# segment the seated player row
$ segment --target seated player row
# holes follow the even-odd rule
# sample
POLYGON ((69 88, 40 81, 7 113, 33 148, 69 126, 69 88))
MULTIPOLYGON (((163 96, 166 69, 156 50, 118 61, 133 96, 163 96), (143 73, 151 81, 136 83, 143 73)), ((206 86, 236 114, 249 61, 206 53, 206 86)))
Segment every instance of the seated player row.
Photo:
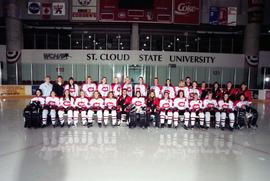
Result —
POLYGON ((191 100, 185 98, 184 91, 180 90, 178 96, 175 98, 171 99, 168 92, 164 92, 164 96, 161 100, 155 95, 155 91, 151 91, 147 98, 143 97, 140 91, 136 91, 136 95, 133 97, 128 96, 127 89, 123 89, 117 99, 113 94, 113 90, 109 92, 106 98, 101 98, 99 91, 94 91, 92 98, 87 98, 83 90, 80 91, 80 96, 76 98, 72 97, 68 88, 64 92, 64 97, 58 98, 53 90, 47 98, 42 97, 42 91, 38 89, 34 98, 32 98, 31 102, 39 102, 42 107, 42 124, 44 128, 47 124, 48 114, 50 114, 52 125, 57 126, 57 120, 56 118, 58 113, 59 122, 62 127, 65 123, 64 114, 67 114, 67 119, 66 124, 69 126, 73 125, 77 126, 79 119, 79 114, 80 112, 82 125, 90 127, 93 125, 94 119, 96 117, 99 126, 107 126, 110 116, 112 121, 112 125, 115 126, 119 125, 123 122, 127 122, 130 128, 138 126, 145 127, 152 125, 159 127, 163 127, 165 126, 178 128, 179 122, 183 122, 183 126, 185 129, 194 128, 196 120, 198 120, 198 127, 209 129, 212 119, 213 127, 224 129, 226 124, 226 120, 228 117, 228 122, 227 127, 232 131, 236 125, 241 127, 246 126, 256 127, 257 117, 257 113, 255 109, 250 106, 251 102, 247 101, 245 95, 241 94, 240 99, 233 102, 229 99, 229 95, 225 93, 222 99, 218 101, 213 98, 213 94, 210 90, 204 100, 200 100, 197 93, 194 94, 191 100), (248 117, 246 113, 252 114, 248 117), (247 117, 249 122, 245 121, 247 117))
MULTIPOLYGON (((154 78, 153 82, 153 86, 149 87, 145 84, 143 78, 141 77, 138 78, 138 83, 133 86, 130 81, 130 79, 126 76, 124 83, 120 85, 118 78, 114 78, 114 83, 108 85, 106 77, 103 77, 100 84, 93 83, 91 76, 87 76, 85 83, 81 85, 81 87, 74 83, 74 79, 71 77, 68 83, 64 87, 63 80, 61 76, 58 77, 57 82, 55 85, 50 84, 50 77, 47 76, 45 79, 45 83, 41 84, 39 88, 41 89, 45 97, 49 96, 50 93, 53 89, 58 97, 62 96, 64 90, 68 89, 71 95, 71 96, 75 97, 79 96, 79 91, 81 90, 85 91, 86 97, 92 97, 94 92, 97 91, 101 94, 101 97, 105 98, 108 94, 108 92, 113 91, 113 95, 116 97, 119 97, 122 89, 127 89, 127 95, 132 97, 138 90, 144 98, 146 97, 149 91, 154 91, 157 98, 163 98, 165 92, 169 93, 170 98, 175 98, 179 93, 179 91, 183 91, 184 95, 187 99, 192 100, 195 92, 202 101, 206 96, 209 90, 206 86, 206 82, 202 82, 201 87, 199 87, 196 81, 191 82, 190 78, 188 76, 185 81, 180 79, 178 86, 173 86, 168 78, 164 86, 160 86, 158 78, 154 78)), ((220 88, 219 84, 215 82, 212 89, 213 97, 214 99, 218 100, 222 98, 224 94, 228 94, 230 99, 230 100, 234 101, 240 98, 240 94, 244 94, 247 100, 251 102, 251 94, 244 82, 239 89, 232 87, 232 83, 228 81, 226 88, 220 88)))

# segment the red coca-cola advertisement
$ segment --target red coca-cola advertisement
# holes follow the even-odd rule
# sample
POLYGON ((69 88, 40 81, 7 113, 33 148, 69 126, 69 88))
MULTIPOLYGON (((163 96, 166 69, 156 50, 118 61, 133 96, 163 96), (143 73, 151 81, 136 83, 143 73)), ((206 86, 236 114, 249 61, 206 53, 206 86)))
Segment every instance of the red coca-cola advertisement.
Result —
POLYGON ((171 23, 172 21, 172 0, 138 0, 134 1, 126 0, 104 0, 100 1, 100 7, 99 9, 100 13, 99 17, 99 21, 114 22, 114 21, 127 22, 148 22, 167 23, 171 23))
POLYGON ((174 17, 174 23, 179 24, 193 24, 195 25, 199 24, 200 14, 200 1, 198 0, 174 0, 174 13, 173 11, 174 17))

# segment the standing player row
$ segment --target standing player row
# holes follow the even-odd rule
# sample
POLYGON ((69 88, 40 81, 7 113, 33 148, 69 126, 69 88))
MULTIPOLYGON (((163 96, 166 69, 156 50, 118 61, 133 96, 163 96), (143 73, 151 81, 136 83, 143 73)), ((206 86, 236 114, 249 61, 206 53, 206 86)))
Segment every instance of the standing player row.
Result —
MULTIPOLYGON (((210 89, 206 87, 206 83, 204 82, 201 83, 201 87, 199 87, 196 81, 191 82, 190 78, 188 76, 185 81, 180 79, 178 86, 172 86, 170 79, 167 79, 165 85, 160 85, 158 78, 154 78, 153 82, 153 86, 149 86, 144 83, 144 79, 141 77, 138 78, 138 84, 133 85, 128 77, 125 78, 124 83, 120 83, 118 78, 114 78, 114 82, 111 84, 107 84, 107 78, 104 76, 99 84, 94 83, 90 75, 87 77, 85 83, 79 86, 75 83, 73 78, 71 77, 66 85, 63 85, 63 80, 61 76, 59 76, 55 84, 50 84, 50 78, 48 77, 45 78, 45 83, 41 84, 39 88, 41 89, 45 97, 49 96, 50 93, 53 89, 58 97, 62 96, 64 90, 68 89, 71 95, 71 96, 75 97, 79 96, 79 91, 82 90, 84 91, 87 97, 92 97, 94 92, 98 91, 104 99, 108 94, 112 90, 115 97, 120 97, 122 89, 127 89, 127 95, 131 97, 139 90, 141 94, 145 98, 150 91, 155 91, 156 97, 160 98, 164 97, 165 92, 167 92, 170 98, 174 98, 179 95, 179 91, 183 91, 186 99, 192 100, 195 93, 202 101, 207 95, 207 93, 210 89)), ((218 100, 222 98, 224 94, 228 94, 231 101, 239 99, 241 94, 244 94, 247 100, 251 102, 251 94, 244 82, 239 89, 232 87, 232 83, 228 82, 225 88, 221 88, 218 83, 214 83, 214 84, 211 90, 214 98, 218 100)))

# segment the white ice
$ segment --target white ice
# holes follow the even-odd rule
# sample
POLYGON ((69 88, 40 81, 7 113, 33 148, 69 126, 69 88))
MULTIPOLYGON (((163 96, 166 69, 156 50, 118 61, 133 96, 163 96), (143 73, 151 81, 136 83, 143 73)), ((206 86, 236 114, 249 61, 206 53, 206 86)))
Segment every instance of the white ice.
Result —
POLYGON ((241 181, 268 181, 270 177, 270 107, 266 104, 256 105, 259 113, 258 130, 244 130, 231 132, 212 129, 205 131, 195 129, 186 131, 182 128, 176 130, 171 128, 157 129, 152 128, 145 130, 138 128, 131 130, 126 127, 114 128, 110 127, 104 128, 93 127, 88 129, 83 127, 70 128, 24 129, 23 124, 22 109, 26 104, 26 100, 6 100, 0 99, 0 181, 7 181, 110 181, 114 180, 121 181, 174 181, 178 180, 189 181, 241 181))

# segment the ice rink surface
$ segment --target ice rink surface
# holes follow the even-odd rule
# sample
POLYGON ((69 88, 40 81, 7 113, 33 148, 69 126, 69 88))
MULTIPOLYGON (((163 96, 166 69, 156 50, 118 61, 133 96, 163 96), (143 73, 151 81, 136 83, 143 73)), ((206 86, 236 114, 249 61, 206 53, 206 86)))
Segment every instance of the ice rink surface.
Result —
POLYGON ((270 177, 270 106, 266 104, 256 104, 259 114, 258 129, 237 131, 231 132, 212 129, 205 131, 195 129, 186 131, 182 128, 178 129, 167 128, 161 129, 152 128, 145 130, 138 128, 131 130, 126 127, 114 128, 110 127, 104 128, 93 127, 88 129, 83 127, 71 128, 24 129, 23 124, 22 110, 26 104, 27 100, 0 100, 0 181, 110 181, 114 180, 121 181, 174 181, 178 180, 191 181, 209 181, 214 180, 223 181, 268 181, 270 177))

